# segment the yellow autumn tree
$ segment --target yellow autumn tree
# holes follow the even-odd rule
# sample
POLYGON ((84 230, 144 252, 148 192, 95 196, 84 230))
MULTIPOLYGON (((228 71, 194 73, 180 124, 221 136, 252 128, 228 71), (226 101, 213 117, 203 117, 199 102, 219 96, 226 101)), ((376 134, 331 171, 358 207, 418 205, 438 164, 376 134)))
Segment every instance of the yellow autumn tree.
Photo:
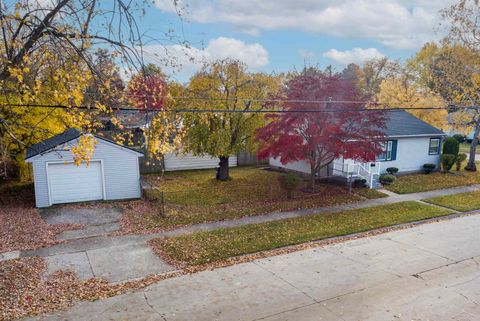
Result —
POLYGON ((10 76, 0 82, 3 93, 0 97, 0 117, 3 126, 0 126, 0 146, 3 150, 2 157, 4 163, 7 158, 15 160, 20 166, 22 176, 28 179, 29 173, 23 161, 25 148, 54 135, 62 132, 66 129, 72 127, 82 128, 86 130, 94 128, 93 113, 86 110, 78 109, 84 98, 84 93, 91 75, 85 65, 74 60, 66 61, 57 55, 52 53, 47 46, 39 50, 24 60, 21 67, 16 68, 10 67, 10 76), (58 106, 66 106, 66 108, 54 108, 58 106))
MULTIPOLYGON (((16 1, 0 1, 0 159, 0 176, 4 175, 6 161, 13 158, 19 161, 23 159, 22 155, 27 147, 34 143, 58 133, 68 127, 78 127, 87 132, 91 131, 96 127, 95 114, 102 114, 102 117, 109 116, 115 121, 110 104, 120 105, 116 96, 111 95, 113 87, 118 88, 118 77, 112 81, 112 76, 116 73, 102 73, 101 67, 115 68, 114 64, 121 63, 126 71, 141 67, 143 63, 141 48, 143 32, 139 32, 135 12, 140 12, 149 3, 145 1, 125 5, 124 1, 68 0, 44 1, 18 0, 16 1), (109 52, 95 55, 99 48, 108 48, 109 52), (89 99, 85 99, 85 91, 96 91, 89 99), (117 24, 118 16, 129 18, 117 24)), ((89 146, 79 146, 72 152, 89 150, 89 146)), ((90 153, 83 153, 77 157, 84 158, 90 153)))
POLYGON ((406 110, 409 112, 435 127, 445 130, 449 129, 448 118, 448 113, 446 109, 435 110, 427 108, 433 107, 442 108, 447 105, 440 95, 436 94, 429 89, 421 86, 414 81, 408 80, 406 76, 402 77, 398 76, 383 80, 380 85, 380 90, 376 98, 381 103, 378 105, 382 107, 387 106, 390 108, 420 108, 413 110, 406 110))
POLYGON ((200 111, 185 114, 182 120, 187 132, 185 142, 186 150, 196 155, 208 155, 219 158, 219 174, 218 179, 225 180, 229 178, 229 168, 228 161, 230 156, 244 150, 254 150, 255 146, 254 137, 255 130, 263 125, 264 119, 262 114, 254 111, 262 110, 265 104, 258 100, 267 98, 272 94, 279 90, 283 78, 262 73, 253 73, 248 71, 246 65, 239 61, 230 59, 226 59, 213 62, 206 66, 199 72, 191 78, 188 88, 188 92, 192 99, 188 101, 189 108, 200 111), (214 112, 205 112, 201 110, 217 110, 214 112))

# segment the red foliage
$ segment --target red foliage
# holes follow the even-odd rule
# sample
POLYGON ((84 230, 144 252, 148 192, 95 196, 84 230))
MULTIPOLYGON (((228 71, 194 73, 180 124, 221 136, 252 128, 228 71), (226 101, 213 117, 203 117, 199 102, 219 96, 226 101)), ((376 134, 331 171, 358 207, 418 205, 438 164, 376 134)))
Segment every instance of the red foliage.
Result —
POLYGON ((141 75, 137 75, 131 79, 129 84, 128 93, 133 106, 138 109, 152 109, 161 110, 164 106, 166 95, 166 81, 161 75, 149 75, 145 76, 141 75))
POLYGON ((257 139, 262 143, 258 156, 262 158, 273 157, 278 158, 284 164, 294 161, 307 160, 313 173, 315 173, 335 159, 341 157, 364 161, 373 161, 377 155, 382 152, 381 142, 384 135, 383 130, 385 126, 385 114, 382 110, 365 111, 365 105, 357 103, 363 99, 352 81, 342 78, 338 75, 331 75, 315 70, 307 70, 288 81, 281 95, 285 101, 282 106, 286 112, 267 115, 268 124, 256 131, 257 139), (309 103, 304 101, 330 101, 325 103, 309 103), (305 112, 305 110, 314 110, 317 112, 305 112))

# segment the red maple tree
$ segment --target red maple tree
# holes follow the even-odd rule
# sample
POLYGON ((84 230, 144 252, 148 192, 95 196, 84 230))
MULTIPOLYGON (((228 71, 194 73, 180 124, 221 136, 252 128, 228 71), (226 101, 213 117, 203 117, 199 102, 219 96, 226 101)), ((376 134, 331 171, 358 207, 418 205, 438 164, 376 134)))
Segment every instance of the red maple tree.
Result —
POLYGON ((374 160, 377 155, 382 153, 382 143, 384 139, 385 113, 380 110, 365 110, 365 105, 357 102, 366 98, 360 96, 359 92, 352 80, 344 79, 339 75, 334 75, 314 69, 306 69, 292 78, 287 82, 281 95, 281 106, 277 103, 271 106, 276 109, 283 109, 282 113, 267 114, 267 125, 257 130, 256 136, 261 145, 258 153, 260 158, 274 157, 279 159, 282 164, 304 160, 310 164, 310 189, 314 190, 316 173, 339 157, 349 158, 366 162, 374 160), (312 103, 312 101, 323 101, 320 103, 312 103))
POLYGON ((151 75, 146 75, 138 74, 129 81, 128 94, 133 106, 136 108, 145 110, 150 109, 160 110, 164 107, 167 89, 166 81, 162 76, 153 74, 151 75))

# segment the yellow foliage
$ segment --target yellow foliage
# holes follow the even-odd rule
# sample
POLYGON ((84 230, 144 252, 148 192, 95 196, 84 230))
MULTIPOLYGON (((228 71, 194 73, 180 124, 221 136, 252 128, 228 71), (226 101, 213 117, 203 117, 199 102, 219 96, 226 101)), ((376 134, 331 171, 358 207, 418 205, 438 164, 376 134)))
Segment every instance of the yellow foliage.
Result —
POLYGON ((93 155, 97 142, 94 136, 90 134, 80 136, 78 140, 78 144, 71 149, 74 156, 74 162, 78 167, 83 161, 88 165, 90 164, 90 160, 93 155))
MULTIPOLYGON (((415 83, 411 83, 399 77, 385 79, 380 85, 380 91, 376 99, 383 104, 384 103, 391 108, 416 108, 439 107, 446 107, 446 104, 440 96, 427 89, 421 87, 415 83)), ((447 110, 431 110, 427 109, 423 110, 419 109, 417 110, 409 110, 407 111, 435 127, 446 130, 448 129, 448 114, 447 110)))

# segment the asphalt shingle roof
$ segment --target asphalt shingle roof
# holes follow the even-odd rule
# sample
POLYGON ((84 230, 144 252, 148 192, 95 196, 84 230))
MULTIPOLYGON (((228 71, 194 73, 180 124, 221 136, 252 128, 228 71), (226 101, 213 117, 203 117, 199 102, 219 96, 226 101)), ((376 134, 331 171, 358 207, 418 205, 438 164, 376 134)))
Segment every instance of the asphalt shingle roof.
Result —
POLYGON ((433 136, 437 135, 445 135, 445 133, 439 129, 432 126, 416 117, 404 110, 392 110, 387 112, 387 117, 385 133, 388 137, 403 136, 431 135, 433 136))
MULTIPOLYGON (((68 142, 79 137, 83 134, 80 130, 73 128, 69 129, 62 133, 47 139, 43 141, 33 145, 27 149, 25 160, 32 157, 43 153, 58 146, 68 142)), ((115 142, 105 138, 96 136, 95 137, 123 147, 131 150, 138 153, 143 154, 142 152, 130 147, 121 145, 115 142)))
POLYGON ((67 142, 77 138, 83 133, 80 130, 73 128, 54 136, 43 141, 33 145, 27 149, 26 158, 27 159, 47 151, 67 142))

